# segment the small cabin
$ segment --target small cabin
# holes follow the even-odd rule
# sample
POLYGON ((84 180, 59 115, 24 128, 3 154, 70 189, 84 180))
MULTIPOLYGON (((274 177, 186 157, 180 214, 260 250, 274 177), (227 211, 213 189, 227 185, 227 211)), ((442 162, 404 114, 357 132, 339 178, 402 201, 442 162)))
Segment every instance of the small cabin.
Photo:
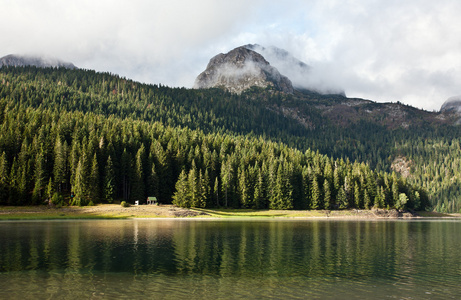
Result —
POLYGON ((158 205, 158 202, 156 197, 148 197, 147 200, 147 205, 158 205))

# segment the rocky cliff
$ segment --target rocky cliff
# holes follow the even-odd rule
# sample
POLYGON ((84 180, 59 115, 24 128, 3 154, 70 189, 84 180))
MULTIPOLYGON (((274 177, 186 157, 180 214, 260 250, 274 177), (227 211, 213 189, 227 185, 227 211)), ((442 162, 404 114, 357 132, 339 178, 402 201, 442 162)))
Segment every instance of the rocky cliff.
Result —
POLYGON ((281 75, 279 71, 275 68, 260 54, 243 46, 234 49, 226 54, 219 54, 212 58, 208 64, 206 70, 201 73, 195 80, 194 88, 200 88, 223 87, 231 92, 239 94, 243 91, 253 86, 264 88, 268 87, 272 87, 280 91, 287 93, 293 93, 293 87, 291 81, 285 76, 281 75))
POLYGON ((440 112, 450 112, 454 113, 461 114, 461 96, 455 96, 447 99, 443 105, 442 104, 440 112))

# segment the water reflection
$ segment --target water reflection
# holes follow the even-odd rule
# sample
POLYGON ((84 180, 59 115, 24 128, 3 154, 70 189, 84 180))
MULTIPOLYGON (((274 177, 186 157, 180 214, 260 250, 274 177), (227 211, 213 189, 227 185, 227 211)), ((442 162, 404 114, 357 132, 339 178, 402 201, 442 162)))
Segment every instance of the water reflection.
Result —
POLYGON ((140 220, 118 221, 0 222, 0 298, 22 296, 50 295, 92 297, 105 297, 129 293, 133 295, 173 295, 177 298, 190 297, 193 290, 194 297, 209 298, 213 295, 232 295, 236 297, 266 296, 334 298, 338 293, 349 298, 372 298, 378 291, 386 295, 400 297, 419 293, 416 298, 456 297, 461 291, 458 285, 461 273, 461 259, 457 252, 461 245, 461 222, 391 221, 300 221, 140 220))

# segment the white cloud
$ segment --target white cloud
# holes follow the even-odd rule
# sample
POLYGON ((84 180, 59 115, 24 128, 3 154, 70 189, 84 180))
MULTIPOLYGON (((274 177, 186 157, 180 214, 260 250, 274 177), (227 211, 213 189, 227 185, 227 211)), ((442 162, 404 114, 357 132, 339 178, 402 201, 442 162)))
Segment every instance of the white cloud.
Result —
POLYGON ((458 51, 461 47, 461 2, 450 0, 414 0, 400 1, 338 0, 236 1, 196 0, 144 1, 74 0, 66 1, 0 0, 3 14, 0 20, 0 56, 12 53, 46 54, 70 61, 80 67, 111 72, 145 82, 192 87, 195 78, 206 66, 210 58, 220 52, 226 52, 240 45, 252 43, 283 48, 313 67, 320 82, 331 80, 334 84, 343 88, 348 96, 362 97, 379 101, 399 101, 428 109, 438 109, 446 98, 461 94, 461 56, 458 51))

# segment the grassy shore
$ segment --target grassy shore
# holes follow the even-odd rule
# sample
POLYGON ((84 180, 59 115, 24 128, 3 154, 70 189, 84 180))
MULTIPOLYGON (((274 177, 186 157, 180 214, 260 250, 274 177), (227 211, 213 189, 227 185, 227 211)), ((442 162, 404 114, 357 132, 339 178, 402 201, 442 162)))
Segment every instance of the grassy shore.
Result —
POLYGON ((443 214, 432 212, 418 212, 417 214, 405 213, 400 213, 393 210, 347 210, 339 211, 317 210, 307 211, 285 210, 264 210, 242 209, 188 209, 180 208, 170 205, 162 205, 158 206, 144 205, 125 207, 115 204, 105 204, 89 207, 77 207, 73 206, 67 207, 55 208, 44 206, 0 206, 0 220, 43 220, 66 219, 120 219, 143 218, 357 218, 364 219, 387 218, 426 218, 430 217, 434 218, 461 217, 459 214, 443 214))

